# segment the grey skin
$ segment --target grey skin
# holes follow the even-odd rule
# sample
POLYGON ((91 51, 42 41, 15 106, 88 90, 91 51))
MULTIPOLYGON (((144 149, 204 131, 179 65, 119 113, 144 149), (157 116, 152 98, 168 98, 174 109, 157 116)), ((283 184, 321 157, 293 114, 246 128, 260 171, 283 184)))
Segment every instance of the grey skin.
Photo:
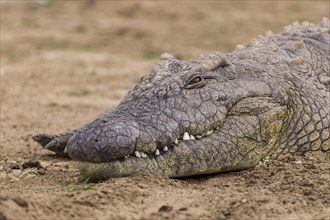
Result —
POLYGON ((290 153, 320 150, 328 152, 330 147, 329 132, 330 118, 329 114, 330 82, 330 39, 329 20, 325 18, 321 23, 314 25, 309 23, 295 24, 286 27, 283 33, 279 34, 268 33, 252 43, 245 46, 238 46, 233 52, 226 54, 216 52, 196 60, 179 60, 169 54, 163 54, 159 62, 155 64, 150 73, 141 78, 137 85, 132 89, 116 108, 107 111, 91 122, 74 131, 56 136, 41 134, 32 137, 45 148, 58 153, 67 153, 72 159, 80 161, 78 167, 83 177, 95 180, 133 175, 148 174, 165 175, 171 177, 179 177, 243 169, 253 167, 265 158, 277 158, 290 153))

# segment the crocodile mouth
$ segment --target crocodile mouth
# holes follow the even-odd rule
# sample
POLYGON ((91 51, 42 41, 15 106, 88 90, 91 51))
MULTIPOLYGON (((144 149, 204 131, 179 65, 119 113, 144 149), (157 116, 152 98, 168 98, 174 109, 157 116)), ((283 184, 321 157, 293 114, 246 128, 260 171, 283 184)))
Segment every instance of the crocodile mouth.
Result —
POLYGON ((169 177, 179 177, 211 173, 221 170, 226 171, 229 166, 224 162, 225 166, 222 167, 216 163, 214 163, 215 148, 208 149, 208 139, 212 139, 218 133, 215 131, 220 129, 218 127, 199 134, 192 135, 185 131, 179 138, 175 138, 170 144, 157 148, 154 152, 150 153, 136 150, 129 154, 110 161, 97 162, 83 161, 79 160, 77 164, 81 175, 89 181, 97 181, 114 177, 123 177, 131 175, 136 175, 148 173, 158 175, 165 175, 169 177))
POLYGON ((152 157, 156 157, 166 153, 168 151, 176 147, 178 147, 181 142, 193 141, 197 141, 206 137, 209 136, 214 133, 214 131, 219 129, 219 127, 215 127, 217 128, 212 129, 200 134, 196 134, 194 135, 187 132, 184 132, 182 136, 182 137, 174 139, 171 143, 162 147, 158 147, 153 153, 149 153, 142 151, 135 150, 132 154, 127 155, 122 158, 126 159, 132 157, 145 159, 144 158, 152 157))

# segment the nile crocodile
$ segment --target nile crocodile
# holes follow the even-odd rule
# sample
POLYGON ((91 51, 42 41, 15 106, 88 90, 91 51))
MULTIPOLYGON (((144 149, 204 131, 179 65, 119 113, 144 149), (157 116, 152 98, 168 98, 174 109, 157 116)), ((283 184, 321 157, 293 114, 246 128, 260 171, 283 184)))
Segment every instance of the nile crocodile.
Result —
POLYGON ((202 56, 195 60, 179 60, 169 54, 163 54, 159 62, 154 65, 150 73, 142 77, 138 83, 115 108, 107 111, 91 122, 74 131, 57 135, 38 134, 32 138, 47 149, 59 153, 67 153, 72 159, 80 161, 78 167, 82 175, 93 180, 150 173, 172 177, 178 177, 245 169, 256 166, 263 158, 276 158, 290 153, 320 150, 328 152, 330 147, 329 130, 330 118, 329 114, 330 80, 330 40, 329 19, 324 18, 317 26, 306 22, 287 26, 280 35, 269 32, 245 46, 239 46, 231 53, 214 52, 207 56, 202 56))

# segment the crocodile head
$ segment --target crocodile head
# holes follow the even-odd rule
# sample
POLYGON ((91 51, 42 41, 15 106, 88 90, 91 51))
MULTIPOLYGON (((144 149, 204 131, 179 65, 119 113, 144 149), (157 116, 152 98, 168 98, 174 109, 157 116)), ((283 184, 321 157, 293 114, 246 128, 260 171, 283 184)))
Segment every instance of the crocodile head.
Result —
POLYGON ((182 61, 169 54, 163 54, 160 61, 152 68, 151 73, 141 78, 137 85, 133 88, 116 108, 103 114, 95 120, 77 130, 68 142, 67 149, 69 156, 82 162, 79 167, 83 175, 96 179, 145 173, 153 173, 171 176, 185 176, 246 168, 254 165, 269 152, 279 137, 279 131, 282 127, 286 113, 285 97, 279 89, 274 87, 264 78, 260 76, 263 70, 257 68, 251 63, 243 67, 234 56, 227 56, 217 51, 208 56, 195 60, 182 61))
POLYGON ((168 54, 164 54, 148 75, 144 76, 117 107, 104 113, 95 120, 81 128, 68 133, 57 135, 40 134, 32 137, 42 146, 57 153, 67 152, 71 158, 80 161, 79 168, 83 176, 94 180, 147 173, 178 177, 242 169, 255 166, 265 156, 277 157, 289 153, 317 150, 330 151, 329 127, 329 70, 329 20, 325 19, 318 25, 305 23, 286 27, 282 34, 276 35, 270 33, 263 37, 226 55, 216 52, 196 60, 179 60, 168 54))

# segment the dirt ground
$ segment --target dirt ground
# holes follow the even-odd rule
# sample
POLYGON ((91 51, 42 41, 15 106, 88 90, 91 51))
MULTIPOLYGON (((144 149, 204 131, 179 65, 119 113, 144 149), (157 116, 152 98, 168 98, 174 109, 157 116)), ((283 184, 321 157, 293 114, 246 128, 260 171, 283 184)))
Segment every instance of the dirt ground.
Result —
POLYGON ((180 58, 188 59, 217 50, 228 52, 238 44, 244 44, 268 30, 278 32, 294 21, 320 22, 322 17, 329 17, 329 1, 243 1, 197 2, 193 1, 171 2, 126 2, 104 1, 100 2, 86 1, 71 2, 47 1, 1 1, 1 124, 0 167, 0 220, 9 219, 330 219, 330 163, 325 154, 316 152, 300 156, 291 156, 279 161, 269 161, 249 170, 190 178, 176 179, 154 176, 146 176, 112 179, 98 183, 88 183, 81 180, 74 161, 58 157, 40 147, 31 140, 32 135, 42 132, 57 133, 73 129, 91 120, 107 109, 115 106, 140 77, 148 72, 161 53, 168 52, 180 58))

